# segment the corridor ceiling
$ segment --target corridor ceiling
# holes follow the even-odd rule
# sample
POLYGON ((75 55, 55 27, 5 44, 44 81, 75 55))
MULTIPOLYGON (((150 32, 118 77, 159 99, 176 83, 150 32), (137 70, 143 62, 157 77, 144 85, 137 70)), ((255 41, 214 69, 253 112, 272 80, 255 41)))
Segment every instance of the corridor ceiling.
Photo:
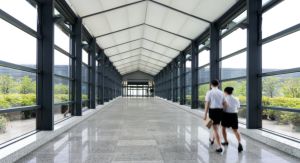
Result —
POLYGON ((122 75, 136 71, 142 71, 151 75, 155 75, 177 56, 179 52, 183 50, 198 36, 208 28, 211 22, 213 22, 226 12, 229 8, 235 4, 238 0, 66 0, 75 13, 82 18, 83 24, 96 40, 98 45, 102 48, 113 64, 122 75))

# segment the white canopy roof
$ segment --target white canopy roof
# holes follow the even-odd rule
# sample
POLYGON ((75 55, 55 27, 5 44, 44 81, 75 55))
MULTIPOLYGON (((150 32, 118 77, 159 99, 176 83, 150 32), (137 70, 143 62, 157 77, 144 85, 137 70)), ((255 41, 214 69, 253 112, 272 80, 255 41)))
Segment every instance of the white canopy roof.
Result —
POLYGON ((110 60, 122 75, 128 73, 136 71, 142 71, 150 74, 155 75, 183 50, 189 45, 191 41, 197 37, 209 27, 210 23, 214 21, 218 18, 237 2, 237 0, 84 0, 67 0, 72 9, 83 19, 83 24, 88 30, 97 40, 98 45, 102 48, 110 60))

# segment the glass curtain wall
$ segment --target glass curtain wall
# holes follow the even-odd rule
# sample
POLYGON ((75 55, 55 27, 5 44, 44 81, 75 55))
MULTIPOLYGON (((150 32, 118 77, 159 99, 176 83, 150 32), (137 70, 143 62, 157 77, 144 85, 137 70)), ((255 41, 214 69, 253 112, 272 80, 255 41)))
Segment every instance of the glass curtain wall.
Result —
POLYGON ((234 91, 233 95, 239 99, 242 106, 239 110, 238 114, 240 118, 240 122, 245 123, 246 113, 246 58, 247 36, 247 29, 244 24, 247 18, 247 13, 248 12, 244 11, 234 18, 220 30, 221 37, 220 46, 220 57, 219 61, 220 67, 220 74, 221 88, 223 89, 229 86, 234 87, 234 91))
POLYGON ((200 109, 204 109, 205 101, 205 97, 206 93, 210 88, 209 81, 210 83, 210 41, 209 37, 202 41, 198 47, 198 89, 198 95, 199 107, 200 109))
POLYGON ((1 45, 0 52, 0 147, 7 141, 35 130, 36 128, 36 114, 35 110, 38 109, 36 100, 37 92, 37 35, 37 7, 35 4, 31 4, 26 1, 19 1, 20 5, 15 5, 15 2, 6 0, 5 2, 1 4, 0 8, 3 12, 1 16, 4 14, 8 17, 15 18, 15 23, 4 19, 0 19, 0 28, 1 26, 0 35, 1 35, 0 40, 1 45), (25 107, 29 109, 25 111, 18 111, 18 109, 26 108, 25 107), (27 29, 23 29, 20 25, 24 24, 27 29), (16 111, 12 111, 13 108, 16 111))
MULTIPOLYGON (((54 120, 57 121, 61 120, 67 117, 71 116, 72 109, 71 96, 72 81, 71 70, 72 64, 71 66, 72 61, 70 51, 70 34, 69 34, 71 30, 69 25, 58 22, 60 23, 55 23, 54 28, 54 120)), ((58 16, 62 16, 55 8, 54 14, 58 16)))
POLYGON ((89 64, 89 53, 84 49, 82 49, 82 108, 84 109, 88 109, 89 99, 89 73, 90 69, 89 64))
POLYGON ((300 48, 299 44, 300 40, 300 9, 299 11, 300 1, 296 0, 287 0, 276 4, 268 10, 264 10, 262 17, 262 73, 262 90, 263 98, 262 96, 263 114, 263 128, 269 130, 295 138, 300 138, 300 67, 299 63, 300 55, 300 48), (278 25, 274 25, 274 22, 280 22, 278 25))
POLYGON ((192 59, 190 50, 186 53, 185 58, 185 104, 187 105, 191 105, 191 84, 192 86, 191 79, 192 75, 191 70, 191 59, 192 59))

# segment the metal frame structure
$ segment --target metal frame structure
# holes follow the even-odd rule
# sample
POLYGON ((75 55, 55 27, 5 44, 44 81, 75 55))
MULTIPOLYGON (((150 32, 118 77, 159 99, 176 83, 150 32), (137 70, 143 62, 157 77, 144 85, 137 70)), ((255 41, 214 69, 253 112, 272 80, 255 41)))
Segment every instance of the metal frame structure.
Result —
POLYGON ((82 85, 82 48, 86 48, 82 41, 86 40, 89 44, 87 49, 90 57, 88 66, 89 70, 89 108, 96 108, 96 99, 98 104, 104 104, 104 99, 108 101, 121 95, 121 83, 122 79, 120 74, 107 58, 101 48, 97 45, 95 40, 82 25, 82 18, 77 17, 75 14, 64 0, 36 0, 35 3, 37 10, 38 22, 37 31, 32 29, 21 21, 0 9, 0 18, 24 32, 37 39, 37 59, 36 63, 37 67, 33 68, 2 61, 0 56, 0 66, 13 70, 19 70, 25 72, 29 72, 36 75, 37 92, 36 95, 36 105, 15 107, 12 108, 0 109, 0 113, 3 114, 15 112, 32 111, 36 111, 36 130, 53 130, 55 124, 54 113, 55 106, 60 105, 68 105, 69 109, 69 113, 73 116, 82 116, 82 93, 81 89, 82 85), (69 101, 60 102, 54 103, 54 84, 56 78, 69 82, 69 101), (68 66, 70 67, 70 72, 68 76, 56 74, 54 70, 54 50, 68 57, 70 61, 68 66), (58 45, 54 45, 54 23, 70 38, 70 44, 69 51, 65 50, 58 45), (106 58, 106 63, 107 67, 102 63, 103 59, 98 59, 98 53, 102 58, 106 58), (54 8, 62 15, 54 15, 54 8))
MULTIPOLYGON (((261 49, 263 45, 300 30, 300 24, 295 25, 262 39, 261 36, 261 21, 262 14, 284 1, 281 0, 272 0, 263 6, 261 0, 256 1, 246 0, 240 0, 222 16, 214 22, 210 22, 210 27, 198 37, 194 39, 190 45, 186 49, 182 51, 178 57, 171 62, 172 65, 178 65, 177 61, 180 61, 180 104, 184 105, 185 87, 184 62, 183 54, 187 53, 187 50, 192 47, 192 100, 191 109, 199 108, 199 102, 203 102, 198 100, 198 90, 201 85, 209 85, 210 80, 201 81, 198 71, 202 70, 205 68, 210 67, 209 74, 209 79, 217 79, 223 82, 238 80, 245 80, 247 83, 247 105, 243 105, 247 108, 246 125, 248 129, 257 129, 262 128, 262 112, 264 109, 271 110, 285 111, 289 112, 300 113, 299 109, 295 109, 279 107, 262 106, 262 78, 270 76, 300 72, 300 68, 295 68, 284 70, 280 70, 272 72, 262 72, 262 55, 261 49), (240 76, 228 78, 222 78, 221 75, 222 61, 240 54, 243 53, 247 53, 247 69, 244 76, 240 76), (220 54, 222 47, 221 40, 239 28, 247 29, 247 46, 223 57, 220 54), (210 61, 206 64, 198 66, 197 62, 202 58, 197 55, 206 49, 209 49, 210 53, 210 61), (247 11, 247 18, 239 23, 228 28, 228 24, 236 17, 240 15, 243 11, 247 11), (220 31, 226 27, 226 31, 222 33, 220 31)), ((166 82, 164 79, 166 75, 165 72, 166 67, 155 76, 155 84, 156 96, 164 98, 169 97, 164 93, 169 93, 163 88, 166 82)), ((173 75, 172 80, 174 84, 178 81, 176 75, 173 75)), ((175 94, 173 93, 172 101, 176 102, 175 94)), ((171 67, 176 70, 176 66, 171 67)))
MULTIPOLYGON (((252 129, 262 128, 262 123, 261 114, 263 109, 293 112, 299 113, 300 109, 295 109, 280 107, 263 106, 261 101, 262 91, 262 78, 264 77, 290 73, 300 72, 300 68, 295 68, 284 70, 280 70, 272 72, 262 73, 262 59, 261 48, 263 45, 300 30, 300 23, 262 39, 261 32, 261 15, 282 2, 282 0, 272 0, 264 6, 261 6, 261 0, 254 1, 250 0, 240 0, 222 16, 214 22, 210 22, 202 18, 197 17, 158 2, 151 0, 143 0, 81 17, 76 16, 76 15, 64 0, 36 0, 36 4, 38 13, 38 24, 37 31, 32 29, 21 21, 0 9, 0 18, 29 35, 37 39, 37 68, 32 68, 3 61, 0 60, 0 66, 15 70, 19 70, 32 73, 37 76, 37 100, 36 105, 30 106, 15 107, 6 109, 0 109, 0 113, 7 113, 25 111, 36 111, 37 115, 36 120, 36 130, 53 130, 55 124, 54 119, 54 106, 57 105, 67 104, 71 109, 70 111, 72 116, 82 116, 82 103, 87 101, 82 101, 82 48, 86 49, 89 55, 89 63, 84 65, 88 67, 89 72, 88 91, 88 104, 89 108, 96 108, 96 104, 102 104, 121 95, 122 89, 122 76, 105 54, 105 50, 132 42, 145 40, 181 53, 170 63, 163 62, 157 59, 146 56, 147 58, 155 60, 160 63, 166 65, 154 78, 155 93, 156 95, 175 102, 179 101, 182 105, 186 104, 186 55, 188 51, 192 54, 191 87, 192 91, 191 96, 192 102, 190 107, 194 109, 199 107, 198 91, 199 85, 206 84, 210 82, 199 83, 199 70, 210 65, 210 79, 218 79, 222 82, 234 80, 247 80, 247 128, 252 129), (92 16, 139 3, 145 1, 150 1, 166 8, 197 19, 210 24, 210 26, 205 32, 195 39, 188 38, 144 23, 109 33, 94 37, 91 36, 87 30, 82 24, 82 19, 92 16), (181 51, 175 48, 144 38, 140 38, 102 49, 96 43, 96 37, 101 37, 132 28, 139 26, 146 26, 160 30, 192 42, 186 49, 181 51), (220 70, 222 61, 247 51, 247 66, 246 75, 227 79, 222 79, 220 70), (247 47, 238 50, 224 57, 220 57, 220 50, 222 49, 221 40, 242 26, 247 29, 247 47), (70 100, 58 103, 54 103, 54 78, 61 78, 70 82, 70 100), (70 76, 65 76, 54 73, 54 49, 70 58, 70 65, 71 69, 70 76), (70 36, 70 52, 66 51, 59 46, 54 44, 54 24, 56 23, 67 34, 70 36), (209 44, 203 45, 210 50, 210 63, 198 67, 198 55, 201 51, 198 46, 209 37, 209 44), (222 34, 220 30, 224 29, 235 17, 247 9, 247 19, 235 25, 222 34), (60 17, 53 17, 54 7, 58 10, 65 21, 62 23, 54 22, 60 17), (83 45, 83 40, 87 42, 88 46, 83 45), (72 28, 65 27, 67 24, 72 28)), ((147 66, 152 69, 158 67, 163 67, 158 64, 151 64, 147 66)), ((140 47, 151 52, 158 53, 151 50, 140 47)), ((123 63, 125 68, 127 63, 123 63)))

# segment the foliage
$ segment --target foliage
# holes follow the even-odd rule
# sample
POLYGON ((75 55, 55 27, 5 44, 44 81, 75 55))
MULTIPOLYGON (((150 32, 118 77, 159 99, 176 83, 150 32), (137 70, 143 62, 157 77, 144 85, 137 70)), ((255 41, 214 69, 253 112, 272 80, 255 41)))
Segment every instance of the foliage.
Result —
POLYGON ((291 79, 286 79, 282 85, 282 92, 284 93, 285 97, 300 98, 300 78, 289 78, 291 79))
POLYGON ((1 133, 5 132, 7 121, 7 120, 4 116, 0 116, 0 132, 3 132, 1 133))
POLYGON ((12 89, 13 90, 15 85, 15 81, 13 79, 10 75, 0 75, 0 93, 5 94, 12 93, 12 89))
POLYGON ((55 94, 54 97, 54 103, 64 102, 69 101, 69 94, 55 94))
POLYGON ((262 78, 264 79, 262 80, 263 86, 263 95, 270 97, 272 97, 276 96, 276 95, 278 91, 279 85, 280 87, 279 79, 276 77, 271 76, 271 77, 262 78))
POLYGON ((84 94, 82 96, 82 100, 88 100, 88 95, 84 94))
POLYGON ((23 76, 18 84, 18 87, 19 93, 23 94, 36 93, 36 82, 32 80, 29 76, 24 76, 24 78, 23 76))
POLYGON ((69 89, 68 85, 61 84, 58 84, 54 85, 54 93, 57 94, 69 94, 69 89))

